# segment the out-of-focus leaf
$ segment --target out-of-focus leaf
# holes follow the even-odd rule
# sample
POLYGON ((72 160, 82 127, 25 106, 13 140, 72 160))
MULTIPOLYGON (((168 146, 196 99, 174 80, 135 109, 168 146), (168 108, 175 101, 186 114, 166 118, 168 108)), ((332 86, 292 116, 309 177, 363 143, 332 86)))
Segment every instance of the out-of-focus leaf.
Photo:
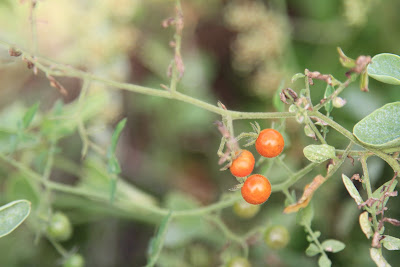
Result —
POLYGON ((373 236, 373 232, 371 223, 368 218, 368 212, 366 211, 362 213, 361 213, 359 217, 359 221, 361 229, 368 239, 373 236))
POLYGON ((310 256, 311 257, 316 255, 321 252, 320 251, 318 247, 313 243, 311 243, 308 247, 305 252, 307 256, 310 256))
POLYGON ((31 208, 31 203, 26 200, 18 200, 9 203, 1 207, 0 208, 0 238, 9 234, 19 226, 28 216, 30 212, 31 208))
POLYGON ((28 109, 23 118, 22 122, 23 128, 28 128, 34 118, 39 107, 40 102, 37 102, 28 109))
POLYGON ((386 260, 378 249, 374 248, 370 248, 370 255, 373 260, 377 265, 379 267, 391 267, 391 266, 386 260))
POLYGON ((385 235, 383 240, 382 243, 385 248, 389 250, 400 250, 400 239, 391 236, 385 235))
MULTIPOLYGON (((397 180, 390 180, 385 183, 373 192, 373 198, 378 199, 380 199, 386 190, 386 188, 388 192, 392 192, 395 188, 398 182, 397 181, 397 180), (390 184, 390 188, 387 189, 387 186, 388 188, 390 184)), ((386 204, 389 199, 390 198, 386 197, 383 203, 383 206, 386 206, 386 204)))
POLYGON ((303 208, 307 206, 311 199, 314 193, 320 186, 320 185, 324 183, 326 179, 321 175, 317 175, 310 184, 306 185, 302 196, 297 202, 297 203, 290 205, 285 208, 283 212, 285 213, 289 213, 296 212, 301 208, 303 208))
POLYGON ((339 54, 339 59, 341 64, 346 68, 352 68, 356 66, 355 61, 355 60, 346 56, 340 47, 337 47, 337 50, 339 54))
POLYGON ((111 144, 108 151, 109 154, 114 154, 116 149, 116 148, 120 135, 126 124, 127 119, 125 118, 118 123, 112 135, 111 142, 111 144))
POLYGON ((345 186, 351 197, 356 201, 357 205, 359 205, 363 203, 363 201, 358 191, 351 180, 344 174, 342 174, 342 179, 345 186))
POLYGON ((284 84, 283 81, 282 81, 278 89, 275 93, 273 97, 273 104, 275 108, 278 112, 283 112, 284 110, 284 104, 281 100, 280 97, 280 93, 283 88, 284 84))
POLYGON ((353 133, 358 140, 367 145, 379 148, 383 148, 392 147, 400 145, 400 102, 396 102, 387 104, 371 113, 356 124, 353 129, 353 133))
POLYGON ((297 217, 298 218, 296 218, 299 224, 303 226, 306 226, 310 227, 314 214, 314 210, 312 205, 308 205, 308 206, 298 212, 297 217))
POLYGON ((323 247, 325 251, 329 252, 336 253, 343 250, 345 248, 345 244, 342 242, 337 240, 331 239, 327 239, 329 240, 325 240, 322 244, 322 248, 323 247))
POLYGON ((296 74, 292 76, 291 81, 293 83, 297 80, 305 77, 304 73, 296 73, 296 74))
POLYGON ((321 144, 323 145, 310 145, 306 146, 303 150, 303 152, 306 158, 312 162, 320 163, 329 159, 335 158, 336 157, 335 152, 335 148, 332 146, 325 144, 321 144))
POLYGON ((157 232, 156 236, 151 240, 149 248, 149 258, 148 262, 147 267, 151 267, 155 265, 163 246, 168 227, 171 221, 172 217, 172 213, 171 212, 166 216, 165 216, 160 225, 157 232))
POLYGON ((318 261, 318 263, 319 267, 329 267, 331 266, 331 262, 329 258, 325 255, 321 255, 318 261))
MULTIPOLYGON (((328 83, 325 91, 324 96, 325 100, 327 98, 334 93, 335 89, 329 84, 328 83)), ((329 113, 333 110, 333 105, 332 100, 331 100, 327 102, 324 107, 328 114, 329 113)))
POLYGON ((384 53, 376 55, 372 58, 372 62, 368 65, 367 70, 369 76, 381 82, 389 84, 400 85, 400 56, 393 54, 387 53, 384 53))

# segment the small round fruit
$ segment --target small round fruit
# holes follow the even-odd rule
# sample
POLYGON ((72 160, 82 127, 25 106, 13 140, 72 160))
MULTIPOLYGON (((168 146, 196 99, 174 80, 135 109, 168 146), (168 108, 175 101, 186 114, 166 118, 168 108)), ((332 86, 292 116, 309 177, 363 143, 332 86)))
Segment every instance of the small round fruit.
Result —
POLYGON ((236 257, 234 258, 229 262, 227 266, 230 267, 251 267, 251 265, 247 259, 242 257, 236 257))
POLYGON ((289 244, 290 237, 289 230, 288 232, 287 228, 281 225, 275 225, 277 226, 272 226, 267 229, 264 236, 264 240, 265 242, 270 248, 275 249, 281 249, 287 246, 288 242, 289 244))
POLYGON ((252 205, 243 200, 239 200, 241 201, 238 201, 234 204, 233 209, 234 212, 238 217, 248 219, 253 217, 259 212, 260 208, 260 206, 258 205, 252 205))
POLYGON ((71 256, 64 262, 63 267, 83 267, 85 266, 85 262, 83 257, 79 254, 76 253, 71 256))
POLYGON ((247 176, 251 174, 254 168, 255 163, 255 159, 253 155, 250 151, 246 150, 242 150, 236 154, 238 154, 238 155, 236 159, 234 159, 230 167, 231 174, 237 177, 243 177, 247 176))
POLYGON ((256 174, 254 174, 247 178, 243 185, 241 189, 241 193, 244 200, 249 203, 255 205, 261 204, 265 202, 270 197, 271 193, 271 185, 268 179, 262 175, 256 174))
POLYGON ((65 241, 69 239, 71 237, 72 233, 72 227, 70 221, 66 215, 60 212, 57 212, 52 215, 47 230, 48 235, 53 238, 57 241, 65 241))
POLYGON ((283 151, 284 145, 284 140, 281 134, 277 131, 273 129, 265 129, 260 132, 260 133, 257 139, 256 140, 255 146, 258 153, 263 156, 268 158, 272 158, 277 156, 283 151))

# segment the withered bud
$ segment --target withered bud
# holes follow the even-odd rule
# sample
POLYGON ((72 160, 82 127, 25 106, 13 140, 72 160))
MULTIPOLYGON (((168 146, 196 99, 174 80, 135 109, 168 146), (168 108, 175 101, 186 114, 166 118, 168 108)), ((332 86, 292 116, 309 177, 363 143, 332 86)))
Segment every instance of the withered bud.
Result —
POLYGON ((9 55, 13 57, 18 57, 22 55, 22 52, 15 50, 15 48, 11 47, 9 49, 9 55))
POLYGON ((317 71, 311 72, 307 69, 305 70, 305 74, 308 78, 309 84, 311 85, 315 84, 313 83, 313 79, 316 79, 324 81, 330 85, 332 85, 332 79, 331 75, 327 74, 321 74, 321 73, 317 71))
POLYGON ((175 24, 175 18, 171 17, 169 18, 168 18, 162 21, 162 25, 165 29, 166 28, 174 24, 175 24))
POLYGON ((177 70, 179 74, 179 78, 182 78, 183 74, 184 74, 185 68, 184 64, 182 60, 182 58, 178 53, 176 56, 175 54, 174 60, 175 58, 175 63, 177 70))
POLYGON ((347 102, 346 100, 340 97, 335 97, 332 101, 334 107, 336 108, 340 108, 344 106, 347 102))
POLYGON ((283 103, 288 104, 289 104, 287 101, 286 95, 283 93, 283 89, 281 93, 280 91, 279 97, 280 95, 280 99, 283 103))
POLYGON ((230 134, 228 130, 223 124, 221 121, 217 121, 213 123, 215 124, 222 135, 223 137, 228 138, 230 137, 230 134))
POLYGON ((351 178, 351 180, 355 180, 361 182, 362 182, 362 179, 361 179, 359 174, 354 174, 351 178))
POLYGON ((375 232, 373 236, 372 242, 371 246, 376 248, 380 248, 381 247, 380 242, 382 240, 382 236, 377 232, 375 232))
POLYGON ((390 223, 391 224, 396 226, 400 226, 400 221, 396 219, 390 218, 383 218, 383 221, 386 222, 390 223))
POLYGON ((50 87, 51 86, 59 90, 61 94, 65 96, 69 94, 68 93, 66 89, 53 77, 49 75, 50 76, 47 76, 48 79, 50 83, 50 87))

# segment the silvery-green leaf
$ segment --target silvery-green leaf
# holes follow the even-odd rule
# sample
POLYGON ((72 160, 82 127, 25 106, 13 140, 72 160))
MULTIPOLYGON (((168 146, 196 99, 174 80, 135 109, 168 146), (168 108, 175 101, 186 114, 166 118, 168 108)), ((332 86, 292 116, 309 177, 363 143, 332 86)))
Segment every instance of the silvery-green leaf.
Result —
POLYGON ((0 238, 7 235, 17 228, 28 216, 30 212, 31 208, 31 203, 26 200, 18 200, 9 203, 1 207, 0 208, 0 238))
POLYGON ((400 85, 400 58, 398 55, 387 53, 384 53, 376 55, 372 58, 372 62, 368 65, 367 70, 369 76, 381 82, 389 84, 400 85))
POLYGON ((367 145, 379 148, 383 148, 394 147, 400 145, 400 102, 396 102, 387 104, 371 113, 356 124, 353 129, 353 133, 356 138, 363 143, 367 145))
POLYGON ((312 145, 306 146, 303 150, 303 152, 306 158, 312 162, 320 163, 329 159, 335 158, 335 148, 332 146, 325 144, 321 145, 312 145))
POLYGON ((345 186, 351 197, 356 201, 357 205, 359 205, 363 203, 363 201, 358 191, 351 180, 344 174, 342 174, 342 179, 345 186))

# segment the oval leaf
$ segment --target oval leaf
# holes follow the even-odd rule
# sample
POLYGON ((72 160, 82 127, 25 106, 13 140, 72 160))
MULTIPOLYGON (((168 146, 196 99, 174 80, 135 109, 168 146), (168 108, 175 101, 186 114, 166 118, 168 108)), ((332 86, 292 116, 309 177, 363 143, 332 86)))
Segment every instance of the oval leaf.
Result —
POLYGON ((293 83, 297 80, 302 78, 306 76, 302 73, 296 73, 296 74, 292 76, 291 81, 293 83))
POLYGON ((0 237, 6 236, 18 227, 28 216, 30 212, 31 208, 31 203, 26 200, 18 200, 9 203, 1 207, 0 208, 0 237))
POLYGON ((320 163, 329 159, 337 157, 335 155, 335 149, 334 147, 329 145, 324 144, 322 145, 312 145, 306 146, 303 150, 303 152, 306 158, 312 162, 319 163, 320 163))
POLYGON ((325 251, 335 253, 340 251, 344 249, 345 248, 345 244, 342 242, 337 240, 331 239, 327 239, 329 240, 325 240, 322 244, 322 248, 323 247, 325 251))
POLYGON ((318 261, 318 263, 319 267, 329 267, 331 266, 331 262, 329 258, 325 255, 321 255, 321 256, 318 261))
POLYGON ((316 255, 320 253, 320 251, 318 247, 313 243, 311 243, 308 247, 305 252, 306 254, 306 255, 311 257, 316 255))
POLYGON ((370 255, 371 257, 378 267, 389 267, 391 266, 385 259, 379 250, 375 248, 370 248, 370 255))
POLYGON ((376 55, 372 58, 372 62, 368 66, 367 71, 369 76, 381 82, 389 84, 400 85, 400 58, 398 55, 386 53, 376 55))
POLYGON ((376 110, 360 121, 355 125, 353 129, 353 133, 358 140, 367 145, 375 147, 380 148, 394 147, 400 145, 400 102, 395 102, 393 103, 387 104, 380 108, 376 110))
POLYGON ((351 179, 346 176, 347 175, 342 174, 342 179, 345 186, 351 197, 356 201, 357 205, 359 205, 363 203, 363 201, 358 191, 351 180, 351 179))
POLYGON ((389 236, 386 235, 382 242, 384 247, 389 250, 400 250, 400 239, 395 237, 389 236))
POLYGON ((374 232, 373 232, 371 224, 368 218, 368 212, 364 211, 366 212, 361 213, 359 217, 359 221, 361 229, 368 239, 372 236, 374 232))

